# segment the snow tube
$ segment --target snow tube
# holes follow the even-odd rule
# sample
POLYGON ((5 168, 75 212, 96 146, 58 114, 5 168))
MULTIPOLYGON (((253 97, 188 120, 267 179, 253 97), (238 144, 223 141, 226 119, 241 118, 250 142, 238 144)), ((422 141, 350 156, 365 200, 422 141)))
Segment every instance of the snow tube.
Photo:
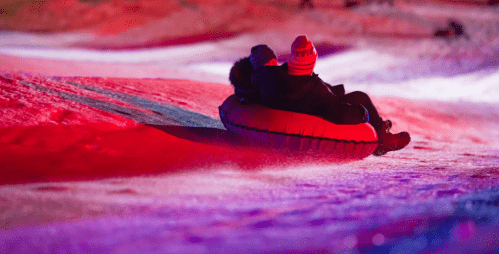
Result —
POLYGON ((366 123, 354 125, 340 125, 329 122, 319 117, 300 113, 272 109, 256 103, 242 104, 237 96, 233 95, 226 99, 219 108, 220 118, 226 129, 240 135, 253 144, 258 144, 264 147, 293 153, 325 156, 340 159, 362 159, 372 154, 378 144, 376 132, 370 124, 366 123))

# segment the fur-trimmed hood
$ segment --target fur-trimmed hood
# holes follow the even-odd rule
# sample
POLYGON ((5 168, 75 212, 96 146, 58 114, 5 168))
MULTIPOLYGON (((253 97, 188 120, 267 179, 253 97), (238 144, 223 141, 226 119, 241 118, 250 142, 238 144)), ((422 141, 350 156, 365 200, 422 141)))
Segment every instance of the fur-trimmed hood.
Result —
POLYGON ((236 97, 243 98, 251 100, 255 102, 259 102, 261 101, 259 92, 256 88, 251 81, 251 76, 253 72, 253 68, 250 61, 250 57, 245 57, 235 62, 230 71, 229 77, 230 83, 234 86, 234 90, 236 97))

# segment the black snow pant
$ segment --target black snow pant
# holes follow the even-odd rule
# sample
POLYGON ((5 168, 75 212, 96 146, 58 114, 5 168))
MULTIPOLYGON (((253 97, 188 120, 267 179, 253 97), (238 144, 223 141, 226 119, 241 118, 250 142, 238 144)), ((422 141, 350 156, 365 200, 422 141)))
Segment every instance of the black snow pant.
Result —
POLYGON ((377 133, 381 132, 383 121, 374 105, 371 100, 369 96, 365 93, 360 91, 356 91, 344 95, 339 98, 341 103, 346 103, 354 105, 359 104, 363 106, 368 111, 369 117, 369 123, 373 126, 377 133))

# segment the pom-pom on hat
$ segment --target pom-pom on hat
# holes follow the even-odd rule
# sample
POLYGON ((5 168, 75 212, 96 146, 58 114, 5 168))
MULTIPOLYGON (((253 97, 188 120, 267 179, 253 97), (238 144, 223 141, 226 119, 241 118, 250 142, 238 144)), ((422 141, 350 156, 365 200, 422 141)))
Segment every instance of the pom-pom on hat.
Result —
POLYGON ((315 66, 318 54, 312 42, 308 39, 306 35, 299 35, 294 41, 291 47, 291 59, 288 63, 288 73, 292 75, 311 75, 315 66))
POLYGON ((253 68, 255 71, 258 67, 263 66, 271 60, 277 58, 275 54, 272 49, 266 45, 258 45, 251 48, 250 60, 253 68))

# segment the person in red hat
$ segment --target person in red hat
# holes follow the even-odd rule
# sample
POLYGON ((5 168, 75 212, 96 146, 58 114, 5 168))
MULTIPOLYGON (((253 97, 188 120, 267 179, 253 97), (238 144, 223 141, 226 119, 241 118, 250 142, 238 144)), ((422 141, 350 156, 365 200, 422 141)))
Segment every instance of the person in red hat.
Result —
POLYGON ((231 82, 235 87, 236 96, 259 103, 271 108, 307 114, 319 116, 331 122, 338 124, 356 124, 368 122, 376 129, 380 143, 377 149, 373 154, 379 156, 391 151, 402 149, 410 142, 410 135, 406 132, 395 134, 390 133, 391 122, 382 120, 368 95, 359 91, 346 94, 343 85, 332 86, 322 80, 313 72, 318 54, 313 44, 304 34, 296 38, 291 47, 291 59, 282 65, 278 65, 277 58, 273 51, 266 45, 258 45, 252 48, 250 57, 239 61, 239 68, 237 62, 231 70, 230 77, 231 82), (239 83, 245 83, 245 88, 241 89, 239 83), (245 63, 243 69, 241 63, 245 63), (245 75, 235 75, 241 73, 245 75))
MULTIPOLYGON (((344 90, 343 85, 340 85, 342 90, 340 93, 331 92, 340 96, 338 97, 340 104, 355 105, 362 105, 368 112, 369 118, 368 122, 372 125, 377 132, 380 144, 374 154, 377 155, 383 155, 390 151, 398 150, 408 145, 410 141, 410 135, 406 132, 402 132, 397 134, 393 134, 389 132, 392 124, 390 120, 383 121, 376 108, 367 94, 360 91, 355 91, 344 95, 344 90)), ((307 79, 313 80, 315 76, 316 83, 322 83, 327 86, 331 87, 330 85, 322 81, 313 71, 318 55, 316 50, 312 42, 304 34, 296 38, 293 43, 291 49, 291 58, 288 62, 288 74, 292 76, 292 79, 302 80, 304 85, 308 85, 311 82, 307 79)), ((258 82, 262 81, 254 81, 258 82)))

